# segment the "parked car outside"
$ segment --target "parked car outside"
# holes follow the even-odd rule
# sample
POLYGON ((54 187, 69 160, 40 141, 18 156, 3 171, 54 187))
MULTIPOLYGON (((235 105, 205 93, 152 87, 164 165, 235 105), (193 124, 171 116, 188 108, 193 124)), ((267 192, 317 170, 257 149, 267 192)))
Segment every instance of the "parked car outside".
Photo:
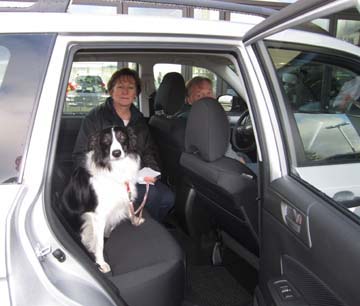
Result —
POLYGON ((69 82, 67 94, 66 96, 67 104, 67 111, 81 111, 85 112, 97 105, 103 103, 108 96, 105 84, 100 76, 90 75, 81 75, 83 76, 78 76, 71 82, 69 82))

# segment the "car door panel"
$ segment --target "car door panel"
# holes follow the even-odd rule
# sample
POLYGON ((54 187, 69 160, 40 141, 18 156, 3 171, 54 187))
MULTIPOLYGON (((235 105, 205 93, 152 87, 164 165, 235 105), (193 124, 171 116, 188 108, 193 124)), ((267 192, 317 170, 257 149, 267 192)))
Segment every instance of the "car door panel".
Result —
MULTIPOLYGON (((281 18, 273 17, 273 25, 268 21, 253 28, 252 32, 248 33, 244 40, 256 72, 260 66, 265 73, 269 87, 261 87, 266 101, 257 101, 260 105, 265 103, 269 113, 276 113, 276 121, 280 122, 279 133, 274 132, 275 143, 271 147, 278 147, 278 156, 285 156, 281 164, 286 166, 279 170, 275 162, 267 168, 269 173, 262 178, 261 219, 261 239, 259 285, 256 296, 256 302, 261 305, 312 305, 316 306, 343 305, 360 305, 360 296, 358 289, 360 266, 359 262, 360 246, 358 239, 360 220, 342 205, 331 199, 334 195, 329 193, 325 187, 332 184, 331 177, 321 176, 322 169, 318 168, 316 174, 322 184, 316 185, 311 181, 300 177, 297 167, 312 166, 322 159, 320 155, 309 157, 310 144, 305 143, 301 128, 300 121, 310 115, 314 122, 323 120, 322 113, 327 115, 326 110, 292 108, 289 97, 284 96, 285 91, 281 84, 282 80, 276 69, 291 67, 291 61, 275 64, 268 52, 263 48, 262 41, 266 34, 262 29, 283 39, 288 37, 291 32, 279 32, 291 26, 297 26, 311 19, 310 2, 300 0, 291 9, 283 10, 281 18), (301 160, 298 148, 302 148, 307 155, 301 160), (255 53, 261 64, 255 61, 251 52, 255 53), (290 292, 290 298, 286 299, 283 295, 290 292), (304 160, 309 164, 300 164, 304 160), (274 172, 281 175, 275 177, 274 172)), ((321 55, 324 50, 333 59, 323 66, 335 68, 331 65, 339 65, 337 52, 349 52, 348 57, 357 62, 359 52, 335 42, 323 44, 319 42, 305 41, 298 50, 305 50, 321 55)), ((317 1, 324 5, 323 14, 332 13, 336 8, 340 10, 345 9, 339 1, 317 1)), ((272 162, 273 157, 270 145, 264 151, 264 160, 272 162)), ((323 101, 309 100, 305 103, 312 106, 317 101, 322 105, 323 101)), ((264 81, 260 78, 251 80, 254 87, 257 80, 261 85, 264 81)), ((317 14, 313 15, 314 19, 321 17, 319 6, 317 14)), ((318 136, 318 132, 308 129, 309 133, 318 136)), ((336 177, 341 174, 335 170, 331 175, 336 177)), ((327 126, 325 121, 323 128, 329 130, 332 126, 327 126)), ((323 165, 327 163, 328 159, 324 158, 323 165)), ((325 93, 321 90, 321 100, 325 93)), ((352 185, 357 186, 357 179, 352 185)), ((346 174, 344 166, 342 174, 346 174)), ((349 0, 345 5, 351 5, 349 0)), ((314 142, 316 137, 310 138, 314 142)), ((349 190, 338 189, 344 192, 349 190)), ((329 111, 329 116, 334 115, 329 111)), ((345 66, 349 69, 356 69, 345 66)))
MULTIPOLYGON (((299 299, 294 300, 295 304, 285 301, 287 305, 359 305, 359 295, 357 295, 357 284, 359 280, 359 267, 357 259, 360 253, 359 244, 356 243, 359 230, 358 223, 355 216, 348 217, 351 213, 344 208, 330 200, 327 196, 299 178, 283 173, 278 179, 271 175, 263 177, 264 190, 261 204, 262 208, 260 266, 259 288, 264 297, 265 305, 282 305, 283 301, 275 284, 281 280, 286 281, 299 293, 299 299), (292 215, 286 215, 287 210, 292 211, 292 215), (296 224, 297 218, 301 219, 300 225, 296 224), (338 271, 346 271, 346 275, 344 275, 338 271)), ((268 153, 264 160, 271 160, 268 153)), ((265 91, 264 96, 268 95, 265 91)))
POLYGON ((265 197, 263 202, 262 225, 262 249, 260 269, 262 271, 261 276, 260 287, 268 291, 269 281, 280 278, 287 279, 296 289, 309 305, 360 305, 360 298, 358 291, 358 284, 360 280, 360 265, 358 259, 360 252, 360 244, 357 237, 358 226, 336 208, 332 207, 318 196, 311 192, 295 179, 290 177, 285 177, 272 182, 265 192, 265 197), (282 203, 286 203, 304 213, 308 221, 308 226, 304 226, 302 230, 308 233, 311 246, 304 242, 301 236, 286 225, 281 210, 282 203))

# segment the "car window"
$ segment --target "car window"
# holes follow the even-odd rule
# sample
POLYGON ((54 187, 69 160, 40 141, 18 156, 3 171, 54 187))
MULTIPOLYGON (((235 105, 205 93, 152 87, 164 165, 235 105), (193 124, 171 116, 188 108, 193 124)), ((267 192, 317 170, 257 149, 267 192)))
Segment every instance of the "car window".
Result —
POLYGON ((329 58, 317 53, 275 48, 268 48, 274 61, 280 81, 287 99, 289 109, 294 116, 297 127, 299 131, 305 155, 303 160, 297 159, 300 164, 328 163, 348 161, 352 159, 357 162, 360 157, 356 154, 349 156, 349 154, 360 152, 360 140, 358 126, 360 111, 359 105, 360 89, 360 76, 349 67, 343 67, 340 60, 333 61, 329 58))
POLYGON ((291 131, 290 151, 295 152, 291 162, 291 170, 293 174, 298 175, 339 202, 349 201, 346 206, 353 205, 360 206, 360 190, 352 180, 359 180, 357 167, 360 163, 360 85, 359 62, 355 56, 339 54, 333 52, 319 51, 314 52, 302 50, 298 47, 294 48, 268 45, 268 49, 274 64, 283 93, 289 117, 289 124, 291 131))
POLYGON ((78 61, 80 62, 73 61, 71 72, 66 91, 66 99, 63 113, 67 115, 74 115, 85 114, 98 105, 104 102, 109 95, 107 88, 107 83, 114 72, 120 68, 117 67, 128 67, 138 71, 136 63, 128 62, 105 62, 101 61, 93 62, 78 61))
POLYGON ((233 102, 233 96, 238 97, 238 96, 234 89, 226 82, 219 76, 215 73, 205 68, 201 67, 185 65, 159 63, 154 65, 154 69, 153 70, 154 74, 155 88, 157 89, 159 86, 163 77, 169 72, 176 72, 181 73, 184 77, 185 82, 189 81, 191 78, 199 76, 207 78, 211 80, 213 87, 213 93, 216 98, 222 97, 218 100, 226 112, 234 111, 233 102))
POLYGON ((157 90, 163 78, 167 73, 171 72, 175 72, 182 73, 182 65, 174 64, 158 63, 153 66, 154 80, 155 84, 154 85, 157 90))
POLYGON ((16 183, 19 179, 19 174, 26 148, 27 136, 31 128, 31 119, 33 110, 40 95, 41 87, 42 82, 49 58, 49 53, 52 43, 52 35, 17 35, 0 35, 0 120, 2 128, 0 134, 0 181, 2 184, 7 183, 16 183))

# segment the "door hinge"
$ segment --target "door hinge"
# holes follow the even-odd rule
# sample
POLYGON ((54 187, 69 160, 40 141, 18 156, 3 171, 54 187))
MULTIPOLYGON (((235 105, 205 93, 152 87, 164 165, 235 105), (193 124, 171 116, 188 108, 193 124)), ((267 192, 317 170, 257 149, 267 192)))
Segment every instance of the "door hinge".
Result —
POLYGON ((42 247, 38 242, 35 248, 35 251, 36 255, 38 258, 41 263, 49 253, 50 254, 52 249, 50 245, 45 247, 42 247))

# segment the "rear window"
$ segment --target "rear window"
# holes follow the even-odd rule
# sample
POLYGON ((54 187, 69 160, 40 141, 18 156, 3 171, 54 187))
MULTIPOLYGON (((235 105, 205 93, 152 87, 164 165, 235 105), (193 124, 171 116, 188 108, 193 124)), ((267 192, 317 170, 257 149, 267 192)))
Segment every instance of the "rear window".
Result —
POLYGON ((49 52, 52 45, 52 35, 30 34, 25 35, 0 35, 0 120, 2 128, 0 131, 0 183, 2 184, 19 182, 19 175, 26 151, 27 137, 31 129, 31 120, 33 111, 40 94, 45 73, 50 54, 49 52))
MULTIPOLYGON (((115 62, 95 61, 91 62, 79 61, 80 62, 73 61, 71 72, 68 82, 66 94, 66 99, 63 114, 69 116, 83 116, 97 106, 105 102, 105 101, 109 96, 107 89, 107 84, 112 74, 122 67, 128 67, 138 71, 138 64, 131 62, 115 62)), ((135 105, 138 106, 138 101, 135 101, 135 105)))

